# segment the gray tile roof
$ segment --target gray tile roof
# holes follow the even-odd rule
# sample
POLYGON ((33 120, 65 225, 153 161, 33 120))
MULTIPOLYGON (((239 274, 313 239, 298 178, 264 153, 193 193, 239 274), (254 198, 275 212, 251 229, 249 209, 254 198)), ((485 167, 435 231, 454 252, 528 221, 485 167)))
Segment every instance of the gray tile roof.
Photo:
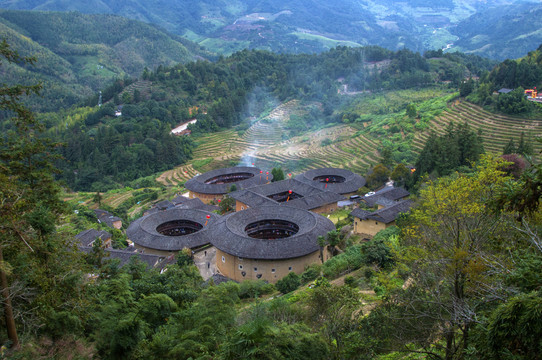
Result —
POLYGON ((209 285, 211 282, 211 280, 214 285, 219 285, 219 284, 231 281, 236 282, 236 281, 229 278, 223 275, 219 274, 213 274, 210 278, 205 281, 205 285, 209 285))
POLYGON ((345 199, 345 197, 336 193, 329 191, 325 191, 295 179, 290 179, 254 187, 228 194, 233 198, 251 207, 256 207, 268 205, 275 205, 295 207, 306 210, 315 209, 322 206, 338 202, 345 199), (303 197, 280 203, 268 197, 275 194, 287 192, 290 190, 303 197))
POLYGON ((351 212, 351 215, 358 218, 362 220, 373 220, 381 222, 388 224, 394 221, 400 213, 404 213, 409 211, 414 201, 410 200, 404 200, 397 203, 391 206, 372 212, 360 209, 356 209, 351 212))
POLYGON ((96 215, 99 223, 103 223, 107 225, 108 227, 113 228, 114 228, 113 222, 120 221, 122 222, 122 218, 115 216, 109 212, 105 210, 99 209, 95 209, 94 212, 96 215))
POLYGON ((165 210, 173 208, 175 205, 171 202, 168 200, 164 200, 155 204, 154 207, 158 209, 159 210, 165 210))
POLYGON ((277 202, 267 197, 256 193, 249 190, 240 190, 235 192, 229 193, 228 196, 249 206, 250 207, 255 207, 269 205, 278 205, 277 202))
POLYGON ((83 231, 76 235, 75 237, 78 242, 81 246, 92 246, 92 244, 95 240, 99 238, 103 241, 107 240, 107 239, 111 238, 111 234, 106 231, 93 229, 89 229, 84 231, 83 231))
POLYGON ((178 196, 171 201, 177 208, 188 209, 198 209, 207 211, 212 212, 220 209, 218 206, 211 205, 203 203, 202 199, 196 198, 192 198, 192 199, 181 196, 178 196))
POLYGON ((228 193, 232 185, 235 184, 236 188, 240 190, 257 185, 265 184, 273 178, 271 171, 267 176, 264 170, 261 174, 259 168, 251 167, 232 167, 230 168, 224 168, 210 171, 195 177, 187 181, 184 186, 187 189, 194 192, 206 194, 214 194, 219 195, 228 193), (234 174, 236 173, 247 173, 253 175, 252 177, 235 182, 220 184, 206 184, 207 181, 221 175, 234 174))
POLYGON ((131 223, 126 232, 128 238, 136 244, 148 248, 165 251, 178 251, 184 248, 195 248, 209 243, 210 241, 207 235, 210 226, 218 220, 219 215, 202 210, 196 209, 173 208, 165 211, 161 211, 146 215, 138 219, 131 223), (166 236, 159 233, 156 229, 159 225, 176 220, 189 220, 203 225, 202 229, 194 233, 181 236, 166 236), (209 214, 210 218, 206 219, 209 214))
MULTIPOLYGON (((142 261, 147 265, 147 268, 153 268, 158 267, 161 263, 165 261, 165 257, 161 256, 149 254, 144 254, 132 251, 107 248, 109 249, 105 249, 105 256, 110 259, 120 259, 120 267, 124 266, 129 263, 130 259, 134 256, 138 257, 142 261)), ((80 251, 87 253, 92 252, 92 247, 79 247, 80 251)))
POLYGON ((303 182, 323 190, 331 191, 340 194, 346 194, 355 192, 366 184, 366 181, 363 177, 348 170, 337 168, 320 168, 316 169, 313 169, 306 172, 295 177, 296 180, 303 182), (344 179, 344 182, 333 182, 333 178, 340 178, 344 179), (318 180, 317 178, 325 177, 331 180, 327 182, 318 180))
POLYGON ((254 259, 284 259, 300 257, 318 251, 317 236, 324 236, 330 231, 335 230, 335 226, 330 220, 320 215, 304 210, 288 206, 261 206, 263 207, 252 208, 239 212, 233 213, 220 219, 209 230, 211 243, 219 249, 229 254, 240 257, 254 259), (248 236, 245 230, 248 224, 265 220, 282 220, 292 222, 299 227, 298 232, 289 237, 270 240, 253 238, 248 236))
POLYGON ((378 191, 373 195, 363 197, 363 201, 368 204, 367 205, 372 207, 387 200, 396 201, 404 198, 409 196, 411 194, 403 188, 390 186, 387 186, 382 189, 378 191))

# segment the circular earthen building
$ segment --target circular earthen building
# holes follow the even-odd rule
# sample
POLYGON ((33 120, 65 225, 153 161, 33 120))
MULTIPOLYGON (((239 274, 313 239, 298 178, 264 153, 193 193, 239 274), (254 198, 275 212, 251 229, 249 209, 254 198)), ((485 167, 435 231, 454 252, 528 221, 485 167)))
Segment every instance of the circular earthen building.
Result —
POLYGON ((239 281, 250 279, 262 279, 274 283, 292 271, 298 274, 302 273, 307 265, 322 262, 321 253, 327 261, 327 251, 321 251, 317 241, 318 236, 324 236, 335 228, 334 224, 327 218, 309 211, 287 206, 263 206, 234 213, 219 219, 209 230, 210 242, 217 248, 216 257, 217 267, 222 274, 234 280, 239 281))
POLYGON ((253 186, 265 184, 271 181, 273 177, 270 172, 266 172, 254 167, 229 167, 210 171, 195 177, 187 181, 184 186, 188 189, 190 198, 198 198, 205 203, 220 199, 229 192, 234 184, 236 190, 242 190, 253 186))
POLYGON ((136 248, 144 253, 167 256, 184 248, 195 249, 210 243, 209 236, 209 228, 216 223, 220 217, 216 214, 204 210, 172 208, 168 210, 160 211, 142 217, 131 223, 126 232, 128 239, 134 242, 136 248))
POLYGON ((348 170, 337 168, 316 168, 308 171, 295 177, 296 180, 304 183, 309 184, 322 190, 330 191, 342 195, 354 195, 359 189, 367 183, 363 177, 348 170))

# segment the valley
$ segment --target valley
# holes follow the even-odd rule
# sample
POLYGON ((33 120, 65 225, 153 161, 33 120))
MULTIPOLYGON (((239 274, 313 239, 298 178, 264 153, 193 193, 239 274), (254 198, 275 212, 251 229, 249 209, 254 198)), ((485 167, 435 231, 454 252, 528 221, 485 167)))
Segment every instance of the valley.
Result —
POLYGON ((0 0, 0 31, 0 310, 0 359, 108 360, 175 359, 411 360, 415 359, 456 360, 537 360, 542 336, 542 236, 542 95, 542 50, 539 26, 541 5, 527 0, 441 0, 285 1, 233 0, 142 1, 81 0, 0 0), (517 58, 503 62, 472 54, 517 58))

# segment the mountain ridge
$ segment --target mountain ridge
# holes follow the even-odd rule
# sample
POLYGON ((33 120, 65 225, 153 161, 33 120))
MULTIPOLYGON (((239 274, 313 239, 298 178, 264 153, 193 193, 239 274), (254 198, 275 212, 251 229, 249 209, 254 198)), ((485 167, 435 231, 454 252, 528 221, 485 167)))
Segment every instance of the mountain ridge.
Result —
MULTIPOLYGON (((297 53, 325 51, 346 41, 353 45, 376 45, 396 50, 406 47, 414 51, 435 50, 441 48, 473 51, 484 56, 484 45, 492 45, 487 55, 503 61, 502 51, 492 38, 476 47, 468 46, 469 42, 480 41, 478 33, 466 37, 460 32, 471 28, 475 29, 488 20, 494 21, 486 26, 489 31, 497 25, 502 26, 506 34, 528 35, 528 31, 518 34, 513 25, 499 22, 510 13, 510 8, 520 8, 528 15, 529 9, 538 4, 527 0, 496 0, 483 2, 468 0, 441 0, 428 4, 423 1, 386 1, 382 0, 342 1, 297 0, 288 2, 251 0, 219 1, 148 1, 128 0, 122 1, 102 0, 89 3, 81 1, 66 2, 59 0, 44 1, 28 0, 0 0, 0 7, 16 9, 68 11, 76 10, 85 13, 110 13, 155 24, 172 33, 183 36, 204 46, 211 51, 227 55, 245 48, 297 53)), ((532 34, 527 41, 514 42, 505 52, 511 56, 519 56, 542 42, 542 34, 532 34)))
POLYGON ((58 106, 68 106, 102 89, 115 78, 140 76, 145 67, 152 69, 161 65, 171 65, 203 58, 211 55, 185 39, 167 33, 153 25, 112 15, 87 15, 76 12, 67 13, 6 10, 0 10, 0 29, 7 41, 11 43, 22 56, 36 56, 37 60, 36 65, 32 67, 10 64, 11 71, 5 74, 6 83, 34 83, 38 80, 51 86, 46 87, 44 97, 51 97, 51 106, 42 110, 49 110, 58 106))

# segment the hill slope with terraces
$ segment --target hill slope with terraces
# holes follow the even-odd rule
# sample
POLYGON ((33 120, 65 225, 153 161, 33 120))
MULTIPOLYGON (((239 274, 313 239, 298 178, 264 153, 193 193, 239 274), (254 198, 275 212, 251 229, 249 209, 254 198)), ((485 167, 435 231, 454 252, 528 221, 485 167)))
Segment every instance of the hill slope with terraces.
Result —
POLYGON ((443 134, 447 126, 451 123, 467 122, 474 129, 479 130, 484 141, 484 145, 486 152, 500 154, 507 143, 512 139, 518 143, 523 132, 527 140, 531 141, 536 152, 542 149, 539 143, 532 142, 534 139, 539 137, 542 132, 542 117, 537 119, 529 119, 500 114, 491 113, 476 105, 465 101, 457 101, 450 105, 447 111, 436 117, 429 125, 429 131, 416 134, 415 139, 413 144, 418 150, 422 148, 431 130, 438 135, 443 134))
MULTIPOLYGON (((319 167, 335 167, 348 169, 363 175, 380 160, 379 150, 383 138, 370 135, 371 124, 360 131, 353 126, 345 124, 328 127, 283 140, 281 136, 284 131, 284 121, 290 112, 284 110, 290 106, 292 111, 298 104, 290 102, 279 106, 268 116, 255 122, 241 135, 232 129, 203 136, 197 139, 198 146, 194 152, 194 158, 191 163, 163 173, 157 180, 164 185, 179 185, 199 173, 223 166, 248 165, 252 164, 263 169, 268 169, 280 165, 285 171, 297 173, 319 167), (205 164, 196 169, 193 164, 205 164)), ((469 102, 456 100, 443 112, 430 121, 425 131, 416 131, 412 141, 412 149, 419 153, 430 133, 443 134, 450 123, 461 123, 467 121, 472 128, 481 132, 486 152, 500 154, 505 146, 512 138, 517 144, 523 132, 528 141, 532 142, 536 152, 542 149, 539 144, 532 141, 542 133, 542 119, 529 119, 491 113, 469 102)))

